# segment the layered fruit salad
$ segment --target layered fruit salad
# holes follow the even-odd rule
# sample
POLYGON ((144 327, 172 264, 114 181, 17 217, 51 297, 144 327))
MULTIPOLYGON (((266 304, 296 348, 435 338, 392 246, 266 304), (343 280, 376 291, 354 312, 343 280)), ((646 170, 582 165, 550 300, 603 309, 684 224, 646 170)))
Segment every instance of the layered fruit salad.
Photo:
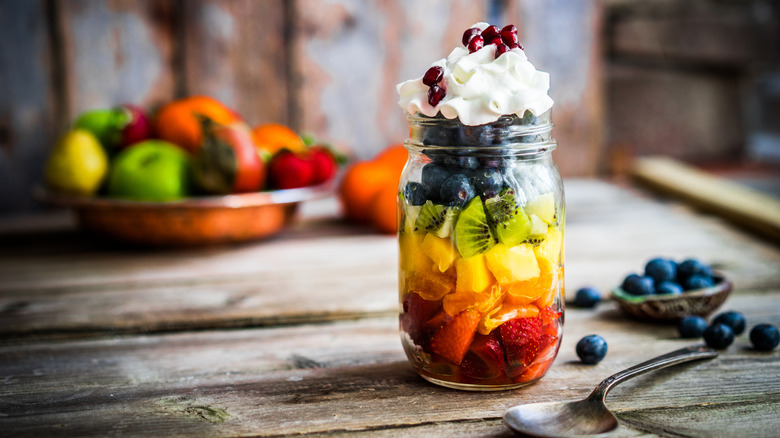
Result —
POLYGON ((550 76, 535 69, 525 55, 514 26, 498 27, 479 22, 464 32, 462 43, 447 58, 434 62, 422 77, 398 84, 399 105, 410 115, 410 159, 403 176, 399 195, 400 291, 400 325, 404 348, 415 369, 424 377, 440 384, 467 389, 508 388, 533 382, 542 376, 555 358, 561 339, 563 264, 563 206, 561 181, 548 153, 553 147, 549 111, 553 103, 547 94, 550 76))

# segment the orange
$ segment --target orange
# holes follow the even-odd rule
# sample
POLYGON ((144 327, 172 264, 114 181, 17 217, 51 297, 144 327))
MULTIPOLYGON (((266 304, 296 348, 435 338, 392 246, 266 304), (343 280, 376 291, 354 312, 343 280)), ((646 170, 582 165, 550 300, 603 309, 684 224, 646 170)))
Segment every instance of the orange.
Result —
MULTIPOLYGON (((340 185, 339 192, 343 205, 345 214, 348 219, 355 222, 369 222, 372 217, 371 206, 373 199, 381 189, 390 186, 397 187, 398 181, 398 176, 390 167, 375 161, 363 161, 355 164, 348 168, 340 185)), ((395 212, 391 216, 395 221, 395 212)))
POLYGON ((229 124, 241 120, 241 117, 217 100, 207 96, 193 96, 171 102, 162 107, 156 115, 156 128, 159 138, 175 144, 192 153, 200 148, 203 136, 202 127, 197 115, 202 115, 208 117, 219 124, 229 124))
POLYGON ((378 231, 388 234, 394 234, 397 230, 397 195, 398 191, 395 185, 388 184, 380 189, 373 198, 370 209, 371 215, 371 222, 378 231))
POLYGON ((285 148, 297 153, 301 153, 306 150, 306 146, 300 136, 287 126, 273 123, 257 125, 252 132, 254 141, 257 147, 263 149, 272 155, 285 148))
POLYGON ((402 144, 395 144, 386 148, 376 156, 375 160, 386 163, 394 169, 397 169, 399 176, 406 163, 408 156, 408 152, 402 144))

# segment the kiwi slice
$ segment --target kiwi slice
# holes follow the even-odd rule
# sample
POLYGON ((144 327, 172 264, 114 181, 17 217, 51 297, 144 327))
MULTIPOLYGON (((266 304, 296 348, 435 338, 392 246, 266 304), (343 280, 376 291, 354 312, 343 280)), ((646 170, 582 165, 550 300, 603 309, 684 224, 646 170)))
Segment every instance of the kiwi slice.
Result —
POLYGON ((510 247, 515 246, 525 241, 531 231, 532 223, 528 216, 517 202, 515 192, 513 188, 507 188, 498 195, 487 199, 485 202, 485 207, 487 214, 496 236, 500 242, 510 247))
POLYGON ((449 236, 456 218, 460 209, 457 207, 450 207, 432 203, 429 199, 421 208, 414 224, 414 231, 434 233, 437 237, 444 238, 449 236))
POLYGON ((534 246, 536 246, 540 244, 546 239, 547 235, 548 227, 546 223, 536 215, 532 214, 529 216, 531 223, 531 228, 527 237, 526 241, 534 246))
POLYGON ((497 242, 495 237, 487 221, 486 213, 481 200, 478 196, 471 200, 460 214, 455 225, 454 234, 456 246, 461 256, 465 258, 480 254, 492 248, 497 242))

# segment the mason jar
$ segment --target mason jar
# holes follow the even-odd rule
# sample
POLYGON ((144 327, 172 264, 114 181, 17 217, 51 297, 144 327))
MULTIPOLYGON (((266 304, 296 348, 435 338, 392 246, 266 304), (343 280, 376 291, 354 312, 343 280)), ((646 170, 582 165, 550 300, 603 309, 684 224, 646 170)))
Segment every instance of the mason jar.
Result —
POLYGON ((565 208, 562 181, 550 154, 557 146, 551 135, 552 125, 549 111, 536 117, 527 111, 524 116, 502 116, 496 122, 477 126, 465 126, 456 119, 409 115, 410 137, 404 144, 410 155, 400 180, 398 197, 400 330, 404 350, 414 369, 425 379, 439 385, 463 390, 500 390, 521 387, 535 382, 545 374, 554 360, 561 342, 564 310, 563 289, 564 260, 563 253, 565 208))

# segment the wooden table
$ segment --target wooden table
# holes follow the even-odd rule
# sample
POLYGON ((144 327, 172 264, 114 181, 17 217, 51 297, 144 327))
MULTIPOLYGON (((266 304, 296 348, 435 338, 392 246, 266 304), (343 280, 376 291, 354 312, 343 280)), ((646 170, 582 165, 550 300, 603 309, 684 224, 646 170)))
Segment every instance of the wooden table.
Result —
MULTIPOLYGON (((605 376, 656 355, 692 344, 677 337, 675 327, 626 320, 609 301, 592 310, 568 308, 561 352, 546 378, 522 390, 492 393, 459 392, 431 385, 412 372, 401 348, 397 328, 396 239, 353 228, 334 220, 336 205, 332 201, 304 207, 301 222, 269 241, 227 247, 158 251, 121 248, 66 228, 47 227, 35 232, 7 232, 0 237, 0 436, 256 436, 307 435, 436 436, 510 436, 500 418, 505 409, 517 403, 582 398, 605 376), (573 344, 589 333, 600 333, 609 343, 609 355, 599 364, 591 367, 577 362, 573 344)), ((737 288, 724 307, 745 313, 749 327, 764 321, 780 326, 780 250, 710 217, 700 216, 681 205, 666 203, 599 181, 567 180, 566 281, 569 293, 589 283, 605 292, 652 256, 699 257, 733 277, 737 288)), ((779 436, 780 426, 780 351, 755 352, 744 333, 719 358, 671 368, 631 380, 613 390, 607 400, 622 422, 614 436, 779 436)))

